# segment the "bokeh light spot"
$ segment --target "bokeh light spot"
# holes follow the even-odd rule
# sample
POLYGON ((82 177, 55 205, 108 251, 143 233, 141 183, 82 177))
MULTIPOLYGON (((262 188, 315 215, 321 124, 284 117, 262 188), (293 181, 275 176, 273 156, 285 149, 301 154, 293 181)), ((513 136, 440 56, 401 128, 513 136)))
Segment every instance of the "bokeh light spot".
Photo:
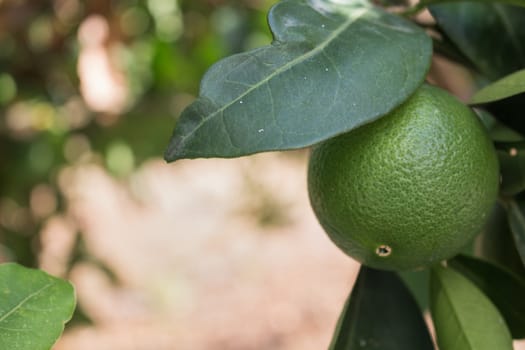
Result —
POLYGON ((28 32, 29 42, 32 49, 37 52, 40 52, 47 49, 51 45, 53 38, 53 29, 51 20, 47 17, 42 17, 37 19, 33 22, 29 28, 28 32))
POLYGON ((6 73, 2 73, 4 74, 0 74, 0 104, 5 104, 9 102, 16 97, 17 91, 17 86, 15 81, 12 76, 6 73))
POLYGON ((43 140, 39 140, 39 141, 32 143, 29 153, 29 163, 31 170, 37 173, 45 173, 49 171, 52 165, 54 160, 54 156, 53 151, 50 144, 49 144, 43 140))
POLYGON ((112 143, 111 143, 107 150, 106 159, 106 163, 109 170, 116 175, 121 176, 129 174, 134 168, 135 162, 135 158, 132 150, 129 145, 121 141, 117 141, 112 143))
POLYGON ((148 30, 150 23, 150 19, 147 13, 142 9, 138 7, 131 7, 123 13, 120 21, 122 30, 124 33, 130 36, 134 36, 142 34, 148 30))
POLYGON ((31 211, 35 217, 41 218, 45 218, 49 216, 56 211, 57 207, 57 199, 56 194, 54 190, 50 185, 46 184, 41 184, 34 187, 31 192, 30 197, 30 205, 31 211))
POLYGON ((90 154, 91 149, 91 145, 89 139, 85 135, 81 134, 74 134, 67 139, 64 146, 63 153, 64 151, 64 156, 68 162, 73 163, 77 161, 81 160, 90 154))

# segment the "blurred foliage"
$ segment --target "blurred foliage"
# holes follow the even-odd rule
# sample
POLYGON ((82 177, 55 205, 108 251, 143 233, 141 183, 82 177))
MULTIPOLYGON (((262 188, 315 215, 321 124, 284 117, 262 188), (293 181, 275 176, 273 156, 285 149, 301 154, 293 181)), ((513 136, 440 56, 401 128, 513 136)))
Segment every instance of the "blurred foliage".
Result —
POLYGON ((274 1, 266 0, 96 0, 92 1, 68 0, 39 1, 33 0, 0 0, 0 260, 16 261, 28 266, 35 266, 39 247, 39 231, 48 218, 66 209, 62 192, 67 183, 61 183, 60 175, 65 168, 86 163, 98 163, 116 176, 126 176, 147 159, 161 156, 168 141, 174 120, 185 106, 192 101, 198 90, 200 79, 210 65, 222 57, 270 42, 271 38, 266 22, 266 12, 274 1))

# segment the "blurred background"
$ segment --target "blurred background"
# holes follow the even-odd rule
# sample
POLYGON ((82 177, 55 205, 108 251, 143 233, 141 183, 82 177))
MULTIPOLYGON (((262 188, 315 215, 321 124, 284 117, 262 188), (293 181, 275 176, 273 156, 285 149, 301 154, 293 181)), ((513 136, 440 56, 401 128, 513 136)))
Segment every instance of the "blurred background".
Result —
POLYGON ((15 261, 73 281, 78 297, 77 312, 53 350, 292 349, 323 349, 328 345, 337 318, 357 272, 357 265, 337 250, 323 234, 308 206, 305 178, 306 151, 264 154, 232 160, 209 159, 164 164, 162 156, 180 111, 195 98, 202 75, 211 64, 224 56, 270 43, 271 37, 266 22, 266 11, 276 1, 262 0, 90 0, 0 0, 0 262, 15 261))
MULTIPOLYGON (((210 65, 228 55, 271 43, 265 13, 276 0, 0 0, 0 262, 15 261, 70 280, 76 288, 78 304, 74 317, 53 350, 293 350, 326 350, 340 311, 353 283, 359 266, 336 248, 322 231, 309 207, 306 189, 307 150, 262 154, 230 160, 216 159, 181 161, 168 165, 161 159, 179 113, 196 97, 201 77, 210 65)), ((468 72, 437 56, 433 63, 429 78, 466 100, 472 92, 472 79, 468 72)), ((430 21, 427 13, 420 20, 430 21)))

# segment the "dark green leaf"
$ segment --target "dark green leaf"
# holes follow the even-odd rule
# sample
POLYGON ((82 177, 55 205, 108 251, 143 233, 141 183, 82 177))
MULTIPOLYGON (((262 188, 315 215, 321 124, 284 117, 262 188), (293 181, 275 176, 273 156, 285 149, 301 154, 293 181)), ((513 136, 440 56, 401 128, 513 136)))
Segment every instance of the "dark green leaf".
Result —
POLYGON ((525 278, 525 269, 522 263, 515 244, 509 225, 506 211, 498 202, 494 208, 484 229, 482 234, 477 237, 475 247, 475 254, 485 259, 498 265, 503 266, 523 278, 525 278))
MULTIPOLYGON (((476 70, 472 63, 455 45, 445 34, 441 32, 439 36, 434 36, 432 37, 434 53, 442 56, 446 58, 451 61, 463 66, 467 69, 476 70)), ((434 27, 433 30, 438 31, 438 28, 434 27)))
POLYGON ((505 77, 487 86, 475 93, 471 100, 471 104, 481 104, 499 100, 502 99, 525 92, 525 70, 520 70, 505 77))
POLYGON ((517 132, 523 135, 525 134, 525 118, 523 118, 523 112, 525 109, 525 93, 521 93, 504 99, 485 104, 483 107, 488 111, 503 124, 517 132))
POLYGON ((418 305, 404 284, 394 272, 376 270, 362 266, 357 281, 340 317, 331 345, 330 350, 370 349, 385 350, 419 350, 434 349, 432 341, 418 305))
POLYGON ((525 142, 521 141, 519 142, 498 142, 497 145, 498 149, 497 153, 500 165, 501 181, 500 190, 503 195, 510 196, 519 193, 525 189, 525 142))
POLYGON ((423 82, 431 58, 431 41, 424 31, 401 17, 388 13, 365 2, 356 0, 345 4, 326 1, 282 0, 269 12, 269 21, 274 37, 272 45, 229 57, 215 64, 203 78, 199 98, 182 113, 165 155, 166 160, 173 161, 182 158, 213 157, 232 157, 272 150, 296 149, 314 144, 379 118, 400 104, 423 82))
POLYGON ((0 349, 19 350, 49 350, 63 331, 65 323, 71 318, 75 305, 75 297, 72 285, 66 281, 51 276, 41 271, 26 268, 16 264, 9 263, 0 265, 0 349))
POLYGON ((508 208, 509 222, 515 243, 519 254, 524 265, 525 265, 525 212, 523 207, 523 203, 515 200, 508 200, 508 208))
POLYGON ((493 303, 498 309, 505 320, 514 339, 520 339, 525 337, 525 282, 514 274, 498 266, 485 261, 464 255, 460 255, 449 262, 449 265, 460 272, 477 286, 493 303))
POLYGON ((411 271, 405 271, 399 272, 399 275, 406 285, 407 285, 417 301, 419 306, 423 310, 428 310, 429 304, 429 270, 424 268, 423 270, 411 271))
POLYGON ((497 309, 485 295, 470 281, 454 270, 440 266, 432 268, 430 281, 431 297, 431 310, 436 332, 439 349, 448 350, 513 350, 512 338, 503 318, 497 309))
POLYGON ((405 6, 409 5, 409 0, 376 0, 375 2, 383 6, 405 6))
MULTIPOLYGON (((430 11, 441 28, 462 52, 465 56, 469 58, 481 73, 491 80, 495 80, 512 73, 525 67, 525 17, 525 8, 495 3, 488 3, 487 1, 467 2, 462 2, 449 3, 429 6, 430 11)), ((523 6, 523 0, 517 0, 523 6)))
POLYGON ((493 140, 504 142, 512 142, 524 140, 523 136, 513 129, 510 128, 503 124, 490 113, 485 110, 476 108, 475 111, 489 132, 490 136, 493 140))
MULTIPOLYGON (((456 3, 462 0, 422 0, 407 12, 409 13, 414 13, 419 11, 428 6, 438 4, 456 3)), ((469 0, 469 2, 474 3, 499 3, 520 6, 525 6, 525 2, 522 0, 469 0)))

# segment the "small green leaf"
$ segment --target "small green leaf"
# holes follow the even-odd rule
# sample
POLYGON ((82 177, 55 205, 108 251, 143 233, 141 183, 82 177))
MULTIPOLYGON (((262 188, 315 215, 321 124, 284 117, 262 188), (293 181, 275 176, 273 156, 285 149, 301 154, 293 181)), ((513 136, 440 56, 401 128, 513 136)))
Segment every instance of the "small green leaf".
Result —
POLYGON ((431 297, 431 310, 436 332, 439 349, 448 350, 513 350, 512 338, 503 318, 497 309, 491 302, 474 284, 457 272, 441 266, 437 266, 432 269, 430 281, 431 297))
POLYGON ((518 339, 525 338, 525 282, 514 274, 503 268, 485 261, 464 255, 460 255, 449 262, 449 265, 460 272, 478 287, 493 303, 498 309, 505 320, 514 339, 518 339))
POLYGON ((362 266, 358 278, 341 314, 331 345, 330 350, 374 349, 379 350, 419 350, 434 349, 430 335, 417 304, 407 288, 394 272, 376 270, 362 266))
POLYGON ((515 95, 525 92, 525 69, 523 69, 507 76, 483 88, 474 94, 471 100, 470 104, 481 104, 499 100, 515 95))
POLYGON ((30 269, 11 263, 0 265, 0 349, 19 350, 49 350, 63 331, 65 323, 71 318, 75 307, 75 297, 72 285, 66 281, 51 276, 42 271, 30 269))
MULTIPOLYGON (((525 20, 525 8, 507 5, 496 1, 479 1, 453 1, 446 3, 429 6, 429 9, 439 26, 463 54, 472 61, 477 70, 490 80, 495 80, 519 70, 525 67, 525 28, 523 24, 525 20)), ((525 6, 525 2, 520 0, 506 2, 516 5, 525 6)))
POLYGON ((523 206, 523 203, 512 199, 507 202, 508 204, 508 212, 509 224, 511 228, 516 246, 519 254, 525 267, 525 218, 523 206))
POLYGON ((272 44, 252 51, 232 56, 216 63, 206 74, 201 83, 200 96, 180 116, 165 155, 167 162, 183 158, 212 157, 235 157, 264 151, 294 149, 306 147, 380 118, 407 99, 423 81, 429 67, 432 51, 430 38, 423 30, 404 18, 391 14, 360 0, 342 2, 303 0, 282 0, 271 9, 268 20, 275 39, 272 44))

